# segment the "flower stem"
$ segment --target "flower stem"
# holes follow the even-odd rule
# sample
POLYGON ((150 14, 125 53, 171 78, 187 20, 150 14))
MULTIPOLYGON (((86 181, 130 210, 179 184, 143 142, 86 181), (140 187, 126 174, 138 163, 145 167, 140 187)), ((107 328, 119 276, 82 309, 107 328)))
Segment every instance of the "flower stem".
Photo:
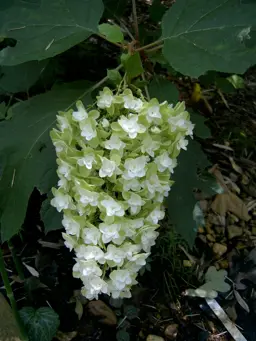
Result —
POLYGON ((11 252, 12 256, 15 266, 17 272, 20 279, 23 280, 25 279, 22 263, 21 262, 11 241, 11 239, 8 243, 8 246, 11 252))
POLYGON ((163 43, 162 45, 156 46, 150 49, 148 49, 144 52, 148 53, 156 51, 163 48, 163 43))
POLYGON ((0 271, 7 295, 9 299, 12 309, 13 314, 19 329, 20 333, 20 337, 22 341, 28 341, 28 338, 23 323, 19 314, 16 302, 13 293, 9 280, 7 272, 5 267, 2 250, 0 246, 0 271))
POLYGON ((138 20, 137 15, 136 4, 136 0, 132 0, 132 7, 133 17, 134 23, 135 37, 138 42, 139 40, 139 35, 138 20))
POLYGON ((163 39, 159 39, 161 40, 158 40, 154 42, 149 44, 136 49, 135 51, 137 52, 142 51, 155 46, 156 45, 158 45, 162 43, 163 41, 163 39))
MULTIPOLYGON (((88 94, 95 90, 106 82, 109 78, 110 77, 106 76, 97 83, 88 89, 73 102, 63 111, 66 111, 73 107, 72 106, 76 104, 77 101, 81 99, 88 94)), ((121 63, 116 69, 113 70, 118 71, 124 66, 121 63)))

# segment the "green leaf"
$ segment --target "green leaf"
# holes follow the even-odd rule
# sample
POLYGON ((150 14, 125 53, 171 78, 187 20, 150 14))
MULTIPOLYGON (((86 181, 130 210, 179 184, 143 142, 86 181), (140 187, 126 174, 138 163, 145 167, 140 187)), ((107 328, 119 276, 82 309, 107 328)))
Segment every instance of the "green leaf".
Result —
POLYGON ((150 17, 153 21, 159 22, 163 16, 167 9, 163 4, 162 6, 161 0, 154 0, 152 4, 149 9, 150 17))
POLYGON ((124 308, 124 315, 127 316, 128 319, 131 320, 138 317, 138 310, 135 306, 131 305, 125 305, 124 308))
POLYGON ((256 3, 243 3, 239 0, 214 0, 210 1, 200 0, 180 0, 175 2, 171 8, 166 13, 163 19, 162 25, 164 42, 164 47, 163 51, 166 58, 174 69, 186 75, 193 77, 197 77, 209 70, 234 73, 243 73, 249 67, 255 63, 256 45, 256 32, 255 28, 256 20, 256 3))
POLYGON ((122 79, 121 74, 115 69, 111 69, 113 70, 107 70, 107 75, 108 79, 114 83, 116 85, 120 84, 120 83, 122 79))
POLYGON ((182 235, 185 240, 192 246, 197 232, 197 225, 193 218, 193 212, 197 201, 196 200, 193 191, 194 189, 207 190, 207 183, 202 180, 199 176, 198 171, 206 168, 210 164, 206 156, 202 151, 199 143, 191 140, 189 142, 187 151, 181 153, 178 159, 178 165, 172 178, 175 182, 170 192, 168 199, 167 199, 169 215, 178 233, 182 235))
POLYGON ((6 119, 5 118, 5 117, 7 109, 5 102, 1 102, 0 105, 0 120, 6 119))
POLYGON ((59 317, 57 313, 52 309, 48 307, 42 307, 36 310, 31 307, 23 307, 19 312, 22 320, 27 330, 29 339, 31 341, 51 341, 55 335, 59 326, 59 317))
POLYGON ((196 113, 192 110, 190 110, 190 118, 193 124, 195 124, 194 133, 197 137, 205 139, 211 137, 211 132, 210 130, 205 124, 206 119, 201 115, 197 113, 196 113))
POLYGON ((244 80, 242 77, 235 74, 231 76, 226 79, 232 84, 235 89, 243 89, 245 87, 244 80))
POLYGON ((124 66, 125 70, 127 74, 128 80, 130 80, 141 75, 144 71, 140 56, 139 52, 135 52, 133 55, 125 54, 124 53, 121 57, 121 61, 124 66))
POLYGON ((124 13, 126 8, 127 2, 127 0, 103 0, 104 5, 105 9, 105 15, 107 18, 111 18, 109 17, 116 19, 116 17, 121 17, 124 13))
POLYGON ((155 97, 156 98, 161 102, 167 101, 174 104, 178 102, 179 98, 179 94, 178 90, 175 85, 171 82, 164 78, 156 77, 154 77, 154 78, 149 85, 148 89, 151 97, 155 97))
POLYGON ((91 101, 89 95, 83 96, 87 87, 88 90, 88 82, 75 82, 57 87, 47 93, 33 97, 26 101, 17 103, 9 109, 8 113, 12 118, 6 121, 0 122, 0 213, 1 235, 2 241, 8 240, 14 235, 18 233, 23 223, 26 212, 28 200, 35 186, 43 193, 47 193, 55 183, 53 181, 56 170, 56 157, 54 149, 49 136, 49 130, 54 126, 57 111, 66 109, 73 104, 81 96, 86 97, 82 100, 88 105, 91 101))
POLYGON ((40 2, 22 1, 10 2, 7 8, 0 10, 0 36, 16 39, 17 43, 15 47, 8 47, 0 51, 0 64, 7 65, 13 65, 23 63, 32 60, 42 60, 56 55, 87 39, 91 34, 96 33, 98 24, 103 12, 103 4, 101 0, 41 0, 40 2))
POLYGON ((63 228, 61 221, 62 221, 62 214, 57 211, 50 203, 52 197, 51 193, 49 194, 50 198, 47 198, 43 203, 41 209, 41 217, 44 223, 44 229, 45 233, 63 228))
POLYGON ((102 35, 106 37, 107 40, 113 43, 120 43, 124 41, 124 37, 122 32, 119 26, 115 25, 107 24, 105 23, 98 26, 99 31, 102 35))
POLYGON ((116 336, 116 340, 119 341, 130 341, 130 337, 129 333, 124 330, 119 330, 118 332, 117 330, 116 336))
POLYGON ((235 89, 231 83, 225 78, 218 76, 217 78, 216 76, 215 83, 216 87, 222 91, 222 92, 227 94, 230 93, 234 93, 235 91, 235 89))
POLYGON ((27 92, 31 86, 35 84, 41 74, 46 66, 49 60, 39 61, 32 61, 17 65, 11 66, 2 66, 0 72, 1 72, 0 85, 0 91, 12 93, 23 92, 27 92))

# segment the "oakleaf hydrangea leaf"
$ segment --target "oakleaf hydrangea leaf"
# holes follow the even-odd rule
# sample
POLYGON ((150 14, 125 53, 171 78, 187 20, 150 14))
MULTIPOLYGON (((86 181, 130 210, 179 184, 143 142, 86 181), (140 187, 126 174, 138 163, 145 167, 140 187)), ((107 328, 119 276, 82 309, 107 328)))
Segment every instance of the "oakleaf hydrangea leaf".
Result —
POLYGON ((17 40, 16 47, 8 47, 0 51, 0 64, 5 65, 13 65, 23 63, 32 60, 40 60, 55 56, 88 38, 92 34, 97 32, 97 26, 103 12, 103 5, 101 0, 88 0, 84 1, 76 0, 67 0, 63 1, 57 0, 43 0, 39 2, 10 1, 7 7, 0 11, 0 35, 17 40))
POLYGON ((193 77, 197 77, 209 70, 214 70, 222 72, 239 73, 244 73, 249 67, 255 63, 256 45, 256 33, 255 29, 256 21, 256 2, 247 3, 237 0, 214 0, 210 1, 202 0, 180 0, 175 2, 163 17, 162 25, 164 42, 163 54, 173 68, 183 74, 193 77))

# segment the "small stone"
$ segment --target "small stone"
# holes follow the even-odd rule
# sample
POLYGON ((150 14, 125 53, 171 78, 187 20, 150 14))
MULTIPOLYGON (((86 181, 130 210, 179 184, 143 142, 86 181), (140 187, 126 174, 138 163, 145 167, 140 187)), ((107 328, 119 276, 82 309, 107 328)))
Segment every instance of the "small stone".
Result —
POLYGON ((219 236, 223 236, 225 233, 225 227, 223 226, 215 226, 215 230, 217 235, 219 236))
POLYGON ((178 324, 171 324, 167 326, 164 332, 166 338, 170 340, 176 340, 176 339, 178 332, 178 324))
POLYGON ((213 235, 209 234, 206 235, 207 240, 211 242, 215 242, 215 237, 213 235))
POLYGON ((207 234, 211 234, 214 235, 214 232, 211 226, 212 225, 207 222, 205 225, 205 227, 207 234))
POLYGON ((103 317, 98 321, 100 322, 107 325, 116 325, 117 323, 117 319, 115 314, 111 308, 106 305, 103 301, 99 300, 95 301, 93 301, 89 302, 88 307, 89 312, 93 315, 99 317, 103 317))
POLYGON ((148 335, 146 341, 164 341, 164 339, 162 337, 154 335, 148 335))
POLYGON ((208 201, 206 200, 200 200, 199 205, 200 203, 200 207, 203 212, 207 211, 208 205, 208 201))
POLYGON ((242 228, 236 225, 230 225, 227 227, 228 231, 228 235, 229 239, 233 239, 233 238, 241 236, 243 233, 243 232, 242 228))
POLYGON ((204 229, 201 225, 198 229, 198 233, 204 233, 204 229))
POLYGON ((229 265, 228 260, 224 259, 218 262, 220 268, 223 269, 228 269, 229 265))
POLYGON ((227 252, 227 246, 219 243, 215 243, 213 246, 213 251, 216 255, 220 257, 227 252))

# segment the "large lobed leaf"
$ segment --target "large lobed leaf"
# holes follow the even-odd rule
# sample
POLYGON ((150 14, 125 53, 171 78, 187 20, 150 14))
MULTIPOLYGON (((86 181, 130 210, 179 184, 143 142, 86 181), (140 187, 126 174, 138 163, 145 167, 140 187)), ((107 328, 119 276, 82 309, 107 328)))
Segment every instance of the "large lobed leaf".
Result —
POLYGON ((16 39, 17 43, 15 47, 8 47, 0 51, 0 64, 5 65, 13 65, 32 60, 42 60, 59 54, 86 39, 92 34, 96 32, 98 24, 103 12, 103 4, 101 0, 54 0, 18 1, 1 0, 0 13, 0 37, 16 39))
POLYGON ((187 151, 183 151, 178 158, 178 164, 172 177, 175 182, 171 190, 167 201, 169 214, 170 218, 176 229, 189 244, 191 246, 193 245, 196 235, 198 226, 196 222, 193 218, 193 212, 197 202, 194 195, 193 190, 196 189, 205 190, 209 191, 208 185, 200 177, 198 173, 199 169, 203 170, 210 164, 202 150, 198 142, 190 140, 188 146, 187 151))
MULTIPOLYGON (((0 215, 1 235, 2 241, 8 240, 20 230, 25 216, 29 197, 34 187, 45 193, 55 184, 56 160, 55 152, 49 137, 49 131, 54 124, 57 111, 66 109, 84 93, 88 87, 88 82, 77 82, 59 86, 44 94, 36 96, 27 101, 18 103, 9 110, 9 114, 13 117, 8 121, 0 122, 0 215)), ((90 101, 90 96, 87 94, 83 100, 88 105, 90 101)))
POLYGON ((242 73, 256 61, 256 5, 255 1, 227 0, 178 0, 167 12, 164 17, 162 24, 164 43, 163 54, 173 68, 182 73, 193 77, 197 77, 203 74, 208 70, 214 70, 223 72, 238 73, 242 73))

